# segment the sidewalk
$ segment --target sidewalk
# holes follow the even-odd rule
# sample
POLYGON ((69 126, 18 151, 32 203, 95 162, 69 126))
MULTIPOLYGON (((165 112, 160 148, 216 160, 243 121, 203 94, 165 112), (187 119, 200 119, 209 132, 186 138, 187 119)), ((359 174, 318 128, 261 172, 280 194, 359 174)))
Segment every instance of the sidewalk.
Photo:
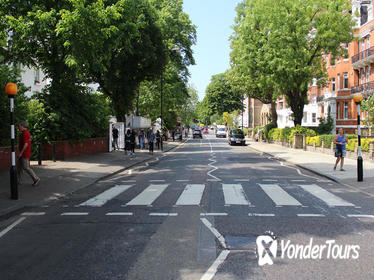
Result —
MULTIPOLYGON (((41 179, 41 184, 37 187, 31 187, 32 181, 28 174, 24 174, 23 184, 18 186, 19 200, 10 200, 10 176, 8 171, 4 172, 0 172, 0 217, 6 217, 36 205, 42 205, 47 201, 57 199, 78 190, 88 186, 99 180, 118 172, 123 171, 143 162, 153 159, 162 154, 162 152, 155 150, 154 155, 150 155, 147 150, 135 150, 135 157, 126 156, 123 151, 114 151, 110 153, 102 153, 79 158, 65 161, 43 161, 41 166, 38 166, 36 161, 31 163, 32 168, 41 179)), ((169 141, 164 144, 164 152, 169 151, 184 142, 177 142, 169 141)))
POLYGON ((251 139, 246 138, 249 147, 259 152, 263 152, 281 160, 283 160, 310 171, 333 180, 341 184, 345 184, 374 196, 374 162, 367 160, 363 162, 364 171, 363 176, 363 182, 357 182, 357 160, 345 158, 344 163, 344 169, 347 171, 340 171, 339 168, 340 164, 335 172, 333 168, 336 158, 332 155, 315 152, 305 151, 301 149, 294 149, 275 144, 271 144, 264 142, 257 142, 251 139))

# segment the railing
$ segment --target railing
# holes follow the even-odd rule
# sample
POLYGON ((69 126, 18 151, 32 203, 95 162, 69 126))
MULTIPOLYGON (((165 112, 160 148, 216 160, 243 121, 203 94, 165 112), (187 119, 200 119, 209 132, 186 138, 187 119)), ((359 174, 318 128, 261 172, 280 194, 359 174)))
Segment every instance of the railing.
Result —
POLYGON ((361 53, 359 53, 355 55, 351 58, 352 62, 352 64, 353 64, 359 61, 372 55, 374 55, 374 47, 370 47, 370 48, 360 52, 361 53))
POLYGON ((374 82, 371 82, 367 83, 357 86, 351 88, 351 92, 352 94, 361 92, 370 90, 374 90, 374 82))

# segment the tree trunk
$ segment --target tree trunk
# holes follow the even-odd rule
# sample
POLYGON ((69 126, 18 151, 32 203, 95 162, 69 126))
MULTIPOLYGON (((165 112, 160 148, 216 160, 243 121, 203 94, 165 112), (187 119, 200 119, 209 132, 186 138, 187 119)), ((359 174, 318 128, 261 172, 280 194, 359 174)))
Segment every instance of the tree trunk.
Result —
POLYGON ((294 125, 301 125, 303 116, 303 110, 307 96, 307 91, 304 91, 300 92, 295 90, 295 91, 287 93, 287 96, 288 102, 290 106, 294 116, 294 125))
POLYGON ((139 116, 139 105, 140 91, 139 86, 136 90, 136 107, 135 116, 139 116))
POLYGON ((276 126, 277 128, 277 117, 276 104, 273 100, 273 102, 271 102, 271 122, 275 128, 276 126))

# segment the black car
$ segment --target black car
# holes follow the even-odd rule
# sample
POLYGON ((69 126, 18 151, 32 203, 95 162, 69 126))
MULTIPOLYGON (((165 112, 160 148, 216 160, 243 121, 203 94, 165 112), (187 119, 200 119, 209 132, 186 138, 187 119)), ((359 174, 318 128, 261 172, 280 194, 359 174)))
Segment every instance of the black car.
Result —
POLYGON ((202 140, 203 136, 202 138, 202 134, 201 130, 197 129, 196 128, 193 132, 193 138, 201 138, 202 140))
POLYGON ((231 129, 228 136, 228 141, 230 145, 236 144, 245 145, 245 139, 243 131, 240 129, 231 129))

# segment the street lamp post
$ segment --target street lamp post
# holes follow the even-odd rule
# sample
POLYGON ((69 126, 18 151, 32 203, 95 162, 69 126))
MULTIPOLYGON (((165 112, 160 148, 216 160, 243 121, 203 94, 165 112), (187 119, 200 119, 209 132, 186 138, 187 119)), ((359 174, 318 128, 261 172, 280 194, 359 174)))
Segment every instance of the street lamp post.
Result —
POLYGON ((5 91, 9 98, 10 102, 10 110, 11 132, 11 137, 12 165, 10 171, 10 183, 11 199, 13 199, 17 200, 18 198, 18 190, 17 173, 16 166, 15 145, 15 137, 14 116, 14 98, 17 93, 17 88, 16 84, 12 83, 8 83, 5 88, 5 91))
POLYGON ((361 148, 361 139, 360 120, 360 106, 361 102, 363 99, 362 94, 355 94, 353 98, 355 102, 357 105, 357 124, 358 144, 358 149, 357 168, 357 181, 363 181, 363 162, 361 148))

